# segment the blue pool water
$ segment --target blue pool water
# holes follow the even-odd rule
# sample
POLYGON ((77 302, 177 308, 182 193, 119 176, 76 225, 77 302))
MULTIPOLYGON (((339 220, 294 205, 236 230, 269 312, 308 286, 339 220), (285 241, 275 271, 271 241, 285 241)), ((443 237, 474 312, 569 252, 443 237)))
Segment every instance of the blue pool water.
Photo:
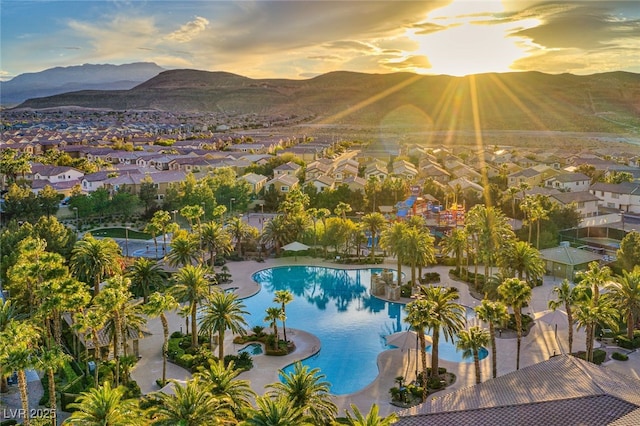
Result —
POLYGON ((258 355, 263 354, 263 349, 261 344, 259 343, 252 343, 238 350, 238 353, 246 352, 250 354, 251 355, 258 355))
MULTIPOLYGON (((390 348, 386 343, 384 336, 409 328, 403 320, 406 315, 403 304, 383 301, 369 294, 371 272, 378 273, 383 269, 346 270, 322 267, 298 266, 285 266, 258 271, 252 278, 263 287, 259 293, 243 300, 247 311, 251 313, 246 319, 250 327, 258 325, 268 329, 269 324, 264 319, 268 307, 277 306, 273 301, 275 290, 290 290, 294 296, 294 300, 286 306, 286 327, 300 329, 313 334, 321 340, 321 351, 302 362, 310 368, 319 368, 331 385, 331 393, 338 395, 353 393, 365 387, 374 380, 378 373, 376 360, 379 353, 390 348)), ((457 353, 454 345, 441 339, 439 346, 441 359, 447 359, 447 354, 457 353)), ((282 326, 278 321, 278 331, 282 339, 282 326)), ((460 354, 456 359, 448 359, 452 361, 463 361, 460 354)), ((284 369, 291 372, 292 365, 284 369)))

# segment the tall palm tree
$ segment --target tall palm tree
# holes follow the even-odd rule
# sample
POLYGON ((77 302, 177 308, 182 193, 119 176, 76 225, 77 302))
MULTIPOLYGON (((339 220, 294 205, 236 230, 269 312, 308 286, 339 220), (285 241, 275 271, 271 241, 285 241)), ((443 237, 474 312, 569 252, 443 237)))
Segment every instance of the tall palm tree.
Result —
MULTIPOLYGON (((275 296, 273 302, 281 304, 281 309, 285 318, 286 318, 286 305, 294 300, 293 293, 288 290, 275 290, 275 296)), ((286 331, 286 325, 283 321, 283 333, 285 342, 288 342, 286 331)))
POLYGON ((481 305, 477 306, 475 309, 477 315, 480 320, 488 323, 489 327, 490 344, 492 352, 492 370, 493 378, 497 378, 497 357, 495 327, 495 325, 501 326, 508 321, 509 315, 507 307, 504 303, 497 301, 494 302, 483 298, 481 305))
POLYGON ((501 254, 498 259, 498 263, 507 274, 513 277, 516 277, 521 280, 526 280, 532 287, 536 285, 537 280, 543 276, 545 271, 545 262, 540 256, 540 252, 525 241, 517 241, 501 252, 501 254))
POLYGON ((209 293, 209 284, 205 277, 206 270, 200 266, 186 265, 177 272, 174 277, 176 284, 172 289, 173 296, 181 303, 189 303, 190 307, 192 335, 192 347, 198 348, 198 337, 196 320, 198 304, 206 298, 209 293))
POLYGON ((282 313, 282 309, 279 307, 268 307, 266 310, 266 315, 264 319, 265 322, 269 322, 270 326, 273 328, 274 344, 274 349, 278 349, 279 345, 279 338, 278 333, 277 322, 281 317, 282 313))
POLYGON ((373 212, 362 217, 362 222, 365 230, 369 232, 371 239, 371 250, 370 255, 371 259, 370 263, 374 263, 375 255, 376 248, 378 244, 378 237, 386 225, 386 219, 382 214, 377 212, 373 212))
POLYGON ((366 416, 361 412, 355 404, 350 405, 353 412, 353 416, 347 411, 346 413, 347 417, 347 421, 350 426, 389 426, 396 422, 399 418, 397 414, 393 412, 386 417, 383 418, 379 416, 379 409, 378 405, 374 403, 366 416))
POLYGON ((580 292, 574 288, 566 278, 558 286, 554 286, 553 290, 552 290, 555 295, 555 300, 549 300, 548 305, 549 309, 556 310, 561 307, 564 307, 567 315, 568 329, 568 351, 570 355, 572 352, 574 320, 574 309, 579 300, 580 292))
POLYGON ((89 360, 88 353, 88 340, 87 335, 91 336, 94 351, 93 356, 95 365, 94 374, 94 382, 99 384, 98 375, 101 358, 99 336, 99 334, 103 327, 106 319, 95 307, 82 313, 77 313, 74 317, 74 328, 75 328, 84 335, 85 358, 87 362, 87 375, 89 370, 88 364, 89 360))
POLYGON ((245 421, 240 424, 243 426, 311 426, 316 425, 309 416, 305 415, 304 410, 291 404, 289 400, 284 396, 273 399, 266 395, 256 397, 256 409, 250 410, 245 421))
POLYGON ((578 329, 584 328, 586 333, 586 361, 593 362, 594 339, 595 341, 594 331, 597 325, 605 326, 613 330, 618 330, 619 311, 615 307, 611 299, 607 297, 597 298, 594 300, 593 295, 588 295, 576 306, 576 322, 578 329))
POLYGON ((228 228, 231 235, 233 239, 236 242, 235 247, 235 251, 237 256, 242 256, 242 243, 245 238, 249 235, 248 229, 249 225, 243 221, 241 217, 232 217, 228 222, 228 228))
MULTIPOLYGON (((178 228, 178 224, 172 222, 171 214, 167 211, 159 210, 154 213, 152 218, 149 223, 153 226, 153 230, 157 232, 162 232, 163 238, 163 255, 166 254, 166 238, 168 232, 175 232, 178 228)), ((157 256, 157 244, 156 246, 156 258, 157 256)), ((155 243, 155 237, 154 239, 154 245, 155 243)))
POLYGON ((187 232, 183 230, 176 233, 170 244, 171 250, 166 257, 170 265, 175 266, 183 266, 192 265, 193 262, 198 260, 199 254, 199 242, 196 235, 187 233, 187 232))
POLYGON ((274 217, 265 224, 261 238, 263 244, 272 244, 275 249, 277 256, 280 252, 281 247, 293 241, 294 239, 287 225, 287 220, 285 216, 280 214, 274 217))
POLYGON ((129 267, 127 274, 131 281, 131 287, 133 292, 138 295, 142 294, 143 298, 143 303, 147 304, 151 289, 157 290, 163 287, 167 279, 167 275, 161 267, 156 262, 146 258, 140 257, 135 260, 134 264, 129 267))
MULTIPOLYGON (((151 221, 146 224, 144 231, 145 232, 151 235, 154 243, 155 254, 155 258, 157 261, 158 257, 158 249, 157 236, 161 231, 161 229, 158 224, 152 221, 151 221)), ((167 245, 163 246, 163 247, 166 252, 166 246, 167 245)))
POLYGON ((458 340, 456 344, 457 349, 462 350, 465 358, 473 357, 476 380, 476 384, 481 383, 481 374, 479 358, 479 353, 482 348, 487 346, 491 341, 489 332, 477 326, 473 326, 466 330, 462 330, 458 335, 458 340))
POLYGON ((294 369, 291 373, 280 372, 280 381, 269 385, 268 388, 272 389, 271 395, 276 397, 283 396, 287 398, 293 407, 303 409, 306 414, 313 418, 315 424, 330 424, 337 414, 337 408, 332 399, 330 392, 330 383, 325 381, 325 376, 320 374, 320 370, 316 368, 310 370, 299 361, 294 364, 294 369))
POLYGON ((422 367, 423 394, 421 399, 426 400, 427 394, 427 363, 426 346, 425 331, 428 326, 428 321, 430 314, 431 305, 425 299, 418 299, 407 304, 406 307, 407 315, 404 321, 408 323, 413 328, 417 334, 420 348, 422 367))
POLYGON ((76 426, 90 426, 105 425, 140 426, 145 425, 146 421, 141 415, 138 405, 138 401, 131 399, 124 399, 124 393, 125 389, 122 387, 112 388, 109 382, 105 382, 102 386, 83 392, 78 400, 69 406, 76 410, 71 415, 65 422, 65 425, 76 426))
POLYGON ((36 366, 46 372, 48 379, 49 402, 49 406, 51 409, 51 414, 52 426, 57 426, 56 408, 57 410, 55 378, 54 375, 59 369, 63 367, 65 363, 71 360, 71 356, 63 352, 62 348, 58 345, 53 345, 49 348, 43 348, 38 355, 37 358, 36 366))
POLYGON ((468 236, 464 228, 456 228, 451 231, 450 235, 444 237, 440 243, 441 253, 444 255, 449 255, 453 253, 456 261, 456 267, 457 271, 461 271, 463 257, 468 245, 469 245, 468 236))
POLYGON ((160 317, 163 329, 163 339, 162 354, 163 358, 162 377, 162 384, 166 384, 166 367, 168 351, 169 329, 168 320, 166 316, 166 311, 171 311, 178 308, 179 304, 171 294, 164 294, 157 292, 151 294, 148 302, 144 307, 146 313, 150 316, 154 317, 158 316, 160 317))
POLYGON ((201 223, 201 219, 205 212, 203 207, 200 205, 187 205, 180 209, 180 215, 186 218, 189 224, 192 231, 194 227, 194 222, 197 222, 198 227, 201 223))
POLYGON ((405 249, 407 254, 406 256, 411 266, 411 274, 413 286, 417 284, 416 275, 416 269, 419 268, 419 274, 420 276, 422 267, 435 263, 435 256, 434 239, 428 230, 426 231, 414 228, 409 228, 404 236, 405 249))
POLYGON ((201 333, 218 333, 218 360, 224 360, 224 345, 225 331, 229 329, 232 333, 244 335, 245 331, 244 327, 248 327, 244 317, 250 313, 244 310, 245 306, 235 293, 216 290, 208 296, 202 310, 202 315, 199 325, 201 329, 201 333))
POLYGON ((426 320, 427 328, 431 329, 433 333, 431 375, 434 379, 438 377, 439 352, 438 351, 440 332, 442 330, 446 341, 453 340, 454 336, 466 325, 465 307, 455 302, 459 297, 457 289, 434 286, 421 286, 418 298, 422 298, 429 304, 429 314, 426 320))
POLYGON ((130 294, 128 290, 129 280, 120 276, 108 280, 106 285, 98 296, 94 300, 94 304, 105 318, 105 324, 111 322, 110 328, 112 332, 113 340, 113 352, 116 363, 115 374, 115 387, 119 386, 120 360, 121 339, 126 339, 122 332, 122 323, 123 319, 122 312, 130 294))
POLYGON ((205 248, 209 251, 210 267, 213 271, 216 256, 226 256, 233 250, 231 237, 224 227, 216 222, 213 221, 202 224, 201 229, 201 236, 204 248, 205 248))
POLYGON ((630 272, 623 270, 623 275, 615 280, 606 285, 614 304, 626 318, 627 330, 627 339, 633 340, 636 321, 640 316, 640 265, 630 272))
POLYGON ((520 357, 522 333, 522 307, 528 303, 531 299, 532 293, 531 287, 525 282, 516 278, 509 278, 502 283, 498 288, 498 292, 504 303, 513 309, 517 332, 517 347, 516 368, 518 371, 520 364, 520 357))
POLYGON ((12 320, 7 325, 4 330, 0 335, 0 341, 4 343, 0 347, 0 364, 9 371, 17 371, 18 383, 24 418, 23 425, 29 426, 30 422, 29 409, 29 401, 28 397, 26 371, 35 365, 34 356, 37 348, 37 343, 40 338, 39 330, 34 325, 27 321, 18 321, 12 320))
POLYGON ((210 359, 208 368, 201 368, 196 374, 206 386, 208 391, 216 398, 223 398, 230 402, 232 411, 237 419, 241 419, 244 415, 252 406, 251 401, 255 398, 256 394, 252 389, 248 380, 243 380, 236 378, 243 370, 236 369, 233 360, 226 367, 223 360, 214 361, 210 359))
POLYGON ((520 190, 518 187, 509 187, 506 192, 511 200, 512 212, 512 216, 515 220, 516 214, 516 205, 515 200, 516 202, 516 196, 520 190))
POLYGON ((337 205, 334 210, 334 213, 338 216, 342 217, 343 220, 346 220, 346 213, 348 213, 352 211, 353 210, 350 204, 340 201, 337 205))
POLYGON ((92 235, 88 233, 74 245, 70 262, 72 271, 76 274, 79 279, 89 284, 92 283, 94 288, 94 297, 98 295, 100 291, 100 282, 106 277, 114 275, 122 271, 121 260, 121 249, 115 241, 109 238, 101 240, 95 239, 92 235))
MULTIPOLYGON (((18 311, 12 303, 10 299, 6 300, 0 299, 0 335, 3 333, 11 321, 16 321, 22 319, 26 316, 18 311)), ((8 391, 7 385, 6 378, 3 373, 3 365, 4 364, 0 363, 0 393, 4 393, 8 391)))
POLYGON ((407 225, 403 222, 396 222, 383 231, 381 235, 380 246, 391 254, 397 257, 397 284, 400 288, 402 284, 402 275, 401 271, 402 267, 402 263, 405 259, 406 255, 404 240, 404 236, 408 229, 407 225))

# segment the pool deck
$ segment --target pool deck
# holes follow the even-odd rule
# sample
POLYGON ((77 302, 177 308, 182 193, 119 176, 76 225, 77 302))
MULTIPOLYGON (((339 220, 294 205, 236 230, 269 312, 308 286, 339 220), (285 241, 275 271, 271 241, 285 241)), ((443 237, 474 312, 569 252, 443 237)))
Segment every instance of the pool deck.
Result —
MULTIPOLYGON (((393 349, 382 352, 378 358, 379 374, 371 384, 360 391, 352 394, 334 397, 341 416, 352 403, 367 413, 373 403, 379 404, 381 416, 400 409, 390 404, 389 389, 397 385, 394 378, 404 375, 407 380, 414 380, 416 350, 393 349)), ((278 381, 278 370, 294 362, 308 357, 320 350, 321 344, 315 336, 304 331, 287 327, 288 337, 295 342, 296 350, 287 356, 275 357, 261 355, 253 356, 254 368, 238 377, 249 380, 255 392, 261 395, 268 391, 267 385, 278 381)), ((226 263, 233 278, 231 282, 219 286, 223 289, 236 287, 235 292, 242 298, 248 297, 259 291, 259 286, 251 278, 256 271, 272 267, 292 265, 333 267, 343 269, 359 269, 373 267, 396 269, 396 262, 390 258, 383 265, 341 265, 315 258, 299 257, 270 259, 260 263, 254 261, 232 262, 226 263)), ((555 353, 566 351, 567 323, 558 323, 556 340, 555 326, 542 321, 537 321, 528 334, 522 340, 520 366, 524 367, 546 360, 555 353)), ((144 393, 159 390, 154 380, 160 377, 162 334, 159 319, 149 320, 148 327, 153 334, 140 341, 140 352, 142 357, 132 374, 144 393)), ((561 280, 546 276, 542 286, 534 288, 530 306, 522 311, 537 319, 547 312, 547 302, 553 298, 552 290, 561 280)), ((449 362, 441 359, 439 364, 457 375, 456 382, 443 391, 436 393, 434 397, 475 384, 474 362, 461 363, 449 362)), ((498 338, 496 346, 498 357, 498 376, 515 370, 516 338, 498 338)), ((450 279, 448 275, 450 267, 436 266, 422 271, 440 273, 441 285, 458 287, 460 294, 459 303, 472 308, 481 303, 471 296, 466 285, 450 279)), ((630 361, 623 363, 610 360, 611 367, 636 377, 640 377, 640 351, 630 354, 630 361)), ((184 380, 191 376, 187 371, 168 362, 168 377, 184 380)), ((185 320, 174 313, 169 313, 170 333, 185 327, 185 320)), ((491 378, 491 355, 481 361, 482 382, 491 378)), ((233 337, 228 333, 225 339, 225 354, 235 353, 245 345, 233 344, 233 337)), ((584 330, 574 332, 574 350, 585 349, 584 330)), ((409 272, 409 267, 403 267, 403 272, 409 272)), ((404 299, 400 302, 408 302, 412 299, 404 299)))

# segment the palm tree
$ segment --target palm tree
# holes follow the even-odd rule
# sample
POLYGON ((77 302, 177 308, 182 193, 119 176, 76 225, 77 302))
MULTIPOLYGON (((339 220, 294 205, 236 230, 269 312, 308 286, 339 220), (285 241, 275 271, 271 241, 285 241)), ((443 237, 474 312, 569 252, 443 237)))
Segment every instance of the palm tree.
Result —
POLYGON ((480 350, 490 344, 490 336, 489 332, 477 326, 473 326, 466 330, 462 330, 458 335, 458 340, 456 344, 457 349, 462 350, 465 358, 473 357, 475 370, 476 384, 481 383, 481 375, 479 357, 480 350))
POLYGON ((290 230, 287 225, 287 218, 283 215, 277 215, 267 222, 264 227, 263 232, 261 237, 263 244, 271 244, 275 247, 276 255, 280 254, 280 248, 293 240, 290 230))
POLYGON ((89 283, 93 283, 94 291, 94 297, 98 295, 100 291, 100 282, 104 278, 121 272, 121 250, 117 243, 111 239, 96 240, 90 233, 84 235, 82 240, 77 241, 72 251, 71 264, 71 268, 80 280, 89 283))
POLYGON ((361 413, 355 404, 350 405, 354 415, 352 416, 348 411, 346 412, 348 424, 352 426, 389 426, 396 422, 399 418, 397 414, 393 412, 386 417, 383 418, 379 416, 379 409, 378 405, 374 403, 366 416, 361 413))
POLYGON ((38 367, 46 372, 48 377, 49 405, 51 409, 52 423, 53 426, 57 426, 56 408, 57 410, 55 378, 54 375, 59 369, 63 367, 65 363, 71 360, 71 356, 63 352, 61 347, 57 345, 54 345, 49 348, 43 348, 38 355, 37 360, 37 367, 38 367))
POLYGON ((377 244, 378 237, 384 228, 386 224, 386 219, 381 213, 375 212, 366 215, 362 217, 362 223, 365 229, 369 232, 371 239, 371 250, 370 255, 371 259, 370 263, 374 263, 375 256, 375 252, 377 244))
POLYGON ((390 227, 384 230, 381 235, 380 246, 389 251, 391 255, 397 256, 397 284, 400 288, 402 284, 402 275, 401 270, 403 261, 406 256, 406 252, 404 242, 404 236, 408 229, 407 225, 403 222, 396 222, 390 227))
POLYGON ((130 294, 128 290, 129 280, 120 276, 108 280, 106 285, 98 296, 94 300, 95 305, 105 318, 105 324, 110 323, 111 334, 113 338, 113 352, 116 363, 115 374, 115 385, 119 387, 120 355, 121 339, 126 339, 122 332, 122 328, 123 317, 122 312, 130 294))
MULTIPOLYGON (((163 236, 163 255, 166 254, 166 237, 168 232, 175 232, 178 227, 178 223, 172 223, 172 219, 169 211, 159 210, 153 213, 154 215, 149 223, 153 228, 156 232, 162 232, 163 236)), ((156 246, 156 258, 157 256, 157 244, 156 246)), ((154 239, 154 245, 156 240, 154 239)))
POLYGON ((536 285, 537 280, 543 276, 545 271, 545 262, 540 256, 540 252, 525 241, 518 241, 501 252, 498 262, 504 271, 512 277, 516 277, 521 280, 526 280, 532 287, 536 285))
POLYGON ((216 222, 213 221, 202 224, 201 229, 201 236, 204 247, 209 251, 210 267, 213 271, 216 256, 226 256, 233 250, 231 239, 231 237, 224 227, 216 222))
POLYGON ((498 288, 498 292, 504 303, 513 309, 517 333, 517 346, 516 369, 519 370, 520 360, 520 356, 522 333, 522 307, 528 303, 531 299, 532 293, 531 287, 525 282, 516 278, 509 278, 502 283, 498 288))
POLYGON ((512 216, 515 220, 516 214, 516 208, 515 210, 516 205, 515 200, 516 200, 516 196, 520 190, 518 187, 511 187, 507 188, 507 194, 508 194, 510 199, 511 199, 512 212, 512 216))
POLYGON ((626 318, 627 330, 627 339, 633 340, 635 326, 637 319, 640 315, 640 267, 635 267, 631 273, 623 269, 623 275, 615 280, 607 284, 606 287, 610 291, 610 295, 615 305, 626 318))
POLYGON ((256 394, 251 388, 249 380, 236 379, 243 370, 236 369, 233 360, 226 367, 223 360, 214 361, 210 359, 209 364, 209 368, 202 368, 196 374, 206 386, 208 391, 216 398, 221 398, 230 401, 232 410, 236 418, 239 419, 252 407, 251 401, 255 398, 256 394))
POLYGON ((174 425, 189 426, 234 424, 233 414, 230 408, 231 401, 224 398, 217 398, 213 396, 206 385, 197 376, 182 385, 173 381, 174 395, 159 393, 159 399, 160 405, 153 410, 154 425, 170 426, 174 425))
POLYGON ((32 356, 36 351, 36 346, 40 337, 38 329, 32 324, 26 321, 18 321, 12 320, 7 325, 4 330, 0 335, 0 339, 3 343, 0 347, 0 364, 9 371, 17 371, 19 391, 24 415, 24 425, 29 426, 30 422, 29 409, 29 401, 28 397, 26 371, 34 366, 34 360, 32 356))
POLYGON ((428 326, 428 319, 430 315, 430 305, 425 299, 418 299, 406 305, 407 314, 405 321, 416 331, 419 342, 422 365, 422 377, 423 393, 422 397, 423 401, 426 400, 427 394, 427 363, 426 346, 425 331, 428 326))
POLYGON ((147 314, 154 317, 159 315, 163 328, 163 340, 162 353, 163 357, 162 378, 162 384, 166 384, 166 367, 168 351, 169 329, 169 324, 165 312, 177 309, 179 305, 178 303, 171 294, 164 294, 157 292, 155 292, 150 295, 149 301, 144 308, 147 314))
POLYGON ((288 399, 284 396, 273 399, 265 395, 256 398, 257 409, 250 410, 247 420, 241 423, 242 426, 311 426, 316 425, 309 416, 305 415, 303 409, 292 405, 288 399))
POLYGON ((463 256, 469 244, 467 232, 462 228, 456 228, 451 231, 450 235, 444 237, 440 243, 441 253, 444 255, 449 255, 453 253, 456 260, 456 267, 457 271, 461 271, 463 256))
POLYGON ((143 257, 141 257, 136 259, 133 265, 128 269, 127 274, 131 281, 131 287, 133 292, 138 295, 142 293, 143 299, 143 303, 147 303, 151 288, 156 290, 164 286, 166 282, 167 276, 163 269, 155 262, 143 257))
POLYGON ((428 328, 432 330, 433 336, 432 350, 431 377, 438 378, 438 372, 439 357, 438 349, 441 329, 446 341, 453 340, 453 337, 465 326, 466 320, 464 307, 454 301, 458 299, 459 295, 457 289, 434 286, 421 286, 418 298, 422 298, 428 303, 429 309, 429 314, 425 322, 428 328))
POLYGON ((579 298, 579 291, 576 291, 576 288, 571 286, 568 280, 564 279, 559 286, 555 286, 552 290, 556 297, 555 300, 549 300, 548 307, 554 311, 560 307, 564 307, 567 315, 568 329, 568 340, 569 354, 572 354, 574 320, 573 315, 574 310, 579 298))
POLYGON ((330 424, 337 414, 337 408, 332 399, 330 392, 330 383, 323 380, 325 376, 321 374, 319 369, 315 368, 311 370, 298 361, 294 365, 294 369, 291 373, 280 372, 280 381, 267 386, 272 389, 271 395, 276 397, 283 396, 287 398, 292 406, 304 410, 305 414, 313 418, 315 424, 330 424))
POLYGON ((112 388, 109 382, 105 382, 102 386, 83 392, 78 400, 69 407, 76 409, 65 422, 65 425, 76 426, 90 426, 105 425, 140 426, 145 425, 146 421, 141 415, 138 405, 138 401, 131 399, 123 399, 125 389, 122 387, 112 388))
POLYGON ((233 239, 236 243, 235 247, 236 255, 238 256, 242 256, 242 243, 243 239, 249 235, 248 226, 242 219, 241 217, 232 217, 228 223, 228 228, 230 232, 233 239))
POLYGON ((189 224, 192 231, 194 226, 194 222, 195 220, 199 226, 201 219, 205 212, 202 206, 198 205, 187 205, 180 209, 180 215, 186 218, 189 224))
MULTIPOLYGON (((0 299, 0 336, 5 330, 10 322, 22 319, 26 316, 18 312, 18 311, 12 303, 10 299, 6 300, 0 299)), ((0 363, 0 393, 4 393, 8 391, 6 379, 3 373, 3 365, 4 364, 0 363)))
POLYGON ((268 307, 266 310, 266 315, 263 321, 269 322, 271 327, 273 328, 274 342, 274 349, 278 349, 279 345, 279 339, 277 326, 277 322, 281 317, 282 313, 282 309, 279 307, 268 307))
POLYGON ((79 331, 84 334, 84 338, 85 354, 87 362, 87 373, 89 369, 88 364, 88 342, 87 335, 90 334, 91 336, 94 352, 93 356, 95 364, 94 377, 94 382, 98 384, 98 375, 101 358, 99 338, 99 334, 104 325, 106 319, 95 307, 82 313, 77 313, 74 317, 75 328, 79 331))
POLYGON ((578 329, 584 328, 586 333, 586 353, 585 360, 593 362, 594 339, 595 340, 594 332, 597 325, 606 326, 611 329, 617 331, 618 325, 619 312, 615 307, 610 298, 594 298, 592 294, 590 298, 587 292, 584 292, 585 298, 576 306, 576 322, 578 329))
POLYGON ((177 272, 174 277, 176 284, 172 289, 173 296, 181 303, 189 303, 191 316, 192 338, 192 347, 197 348, 198 344, 198 337, 196 320, 198 304, 206 298, 209 293, 209 284, 205 277, 206 270, 200 266, 186 265, 177 272))
POLYGON ((341 216, 343 220, 346 220, 346 213, 351 212, 353 208, 349 204, 342 201, 340 201, 337 205, 334 210, 334 212, 337 216, 341 216))
POLYGON ((175 235, 170 244, 171 248, 170 253, 166 256, 170 265, 175 266, 183 266, 192 265, 193 262, 198 260, 199 246, 198 238, 194 235, 190 234, 183 230, 175 233, 175 235))
POLYGON ((416 269, 418 266, 421 271, 422 267, 435 262, 435 256, 434 239, 430 232, 414 228, 409 228, 404 236, 404 241, 405 249, 407 254, 406 257, 411 266, 411 272, 412 284, 416 285, 416 269))
MULTIPOLYGON (((158 257, 158 251, 157 236, 161 231, 161 229, 158 224, 152 221, 151 221, 146 224, 144 231, 145 232, 151 235, 154 242, 155 254, 155 258, 157 261, 158 257)), ((163 246, 163 247, 166 252, 166 246, 167 245, 163 246)))
MULTIPOLYGON (((273 302, 281 304, 281 308, 284 318, 286 318, 286 305, 293 301, 293 294, 288 290, 275 290, 275 296, 273 302)), ((283 333, 285 342, 288 342, 286 331, 286 325, 283 320, 283 333)))
POLYGON ((494 302, 484 299, 481 304, 475 308, 476 314, 481 321, 488 323, 489 327, 490 344, 492 352, 492 370, 493 378, 497 378, 497 356, 496 343, 495 326, 497 325, 501 326, 508 321, 509 317, 507 306, 503 303, 498 301, 494 302))
POLYGON ((225 331, 229 330, 233 333, 243 335, 246 333, 244 327, 248 326, 243 316, 250 313, 244 310, 245 306, 235 293, 218 290, 207 296, 206 303, 202 310, 202 316, 200 320, 201 333, 218 333, 218 360, 224 360, 224 343, 225 331))

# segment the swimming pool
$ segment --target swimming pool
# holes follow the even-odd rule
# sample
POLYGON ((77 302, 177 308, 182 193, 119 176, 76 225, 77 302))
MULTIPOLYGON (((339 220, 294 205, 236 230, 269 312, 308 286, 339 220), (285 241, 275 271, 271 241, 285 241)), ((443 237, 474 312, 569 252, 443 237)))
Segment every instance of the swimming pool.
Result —
MULTIPOLYGON (((378 354, 390 348, 386 343, 385 336, 408 329, 408 325, 403 321, 406 314, 403 304, 387 302, 370 295, 369 290, 371 274, 382 272, 381 268, 350 270, 322 267, 300 266, 285 266, 262 270, 254 274, 253 279, 263 287, 258 294, 243 300, 247 311, 251 313, 246 319, 251 328, 256 325, 268 327, 264 319, 267 307, 278 306, 272 301, 276 290, 290 290, 294 296, 294 300, 286 306, 286 327, 301 329, 313 334, 321 340, 321 350, 315 355, 302 362, 310 368, 319 368, 332 385, 331 393, 338 395, 353 393, 365 387, 373 381, 378 374, 377 361, 378 354)), ((439 347, 441 360, 448 351, 455 351, 455 346, 441 339, 439 347)), ((282 338, 282 329, 280 321, 277 327, 282 338)), ((459 361, 470 362, 458 356, 459 361)))
POLYGON ((264 353, 263 349, 262 344, 258 343, 252 343, 238 350, 238 354, 243 353, 241 352, 246 352, 250 355, 260 355, 264 353))

